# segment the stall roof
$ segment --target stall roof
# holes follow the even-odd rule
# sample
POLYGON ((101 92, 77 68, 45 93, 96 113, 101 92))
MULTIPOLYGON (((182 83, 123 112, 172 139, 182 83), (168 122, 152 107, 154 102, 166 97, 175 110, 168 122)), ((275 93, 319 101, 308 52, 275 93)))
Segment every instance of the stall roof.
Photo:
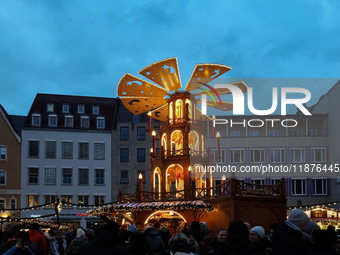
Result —
POLYGON ((118 204, 114 204, 110 206, 106 206, 94 209, 87 211, 87 216, 97 216, 102 214, 118 212, 125 212, 148 211, 169 210, 182 211, 187 209, 190 210, 196 210, 211 211, 215 208, 210 204, 200 200, 196 200, 194 201, 187 201, 155 202, 133 203, 118 204))

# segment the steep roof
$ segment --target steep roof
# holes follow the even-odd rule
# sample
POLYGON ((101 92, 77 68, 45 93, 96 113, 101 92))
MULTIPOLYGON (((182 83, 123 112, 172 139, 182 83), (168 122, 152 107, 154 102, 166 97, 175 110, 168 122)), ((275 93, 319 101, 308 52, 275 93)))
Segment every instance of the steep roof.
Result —
POLYGON ((94 130, 99 131, 96 126, 97 120, 96 122, 97 117, 105 117, 105 128, 100 130, 110 131, 114 122, 114 116, 118 106, 119 99, 115 98, 94 97, 84 96, 57 95, 55 94, 44 94, 38 93, 33 102, 23 127, 27 128, 31 127, 36 128, 53 128, 73 130, 94 130), (41 126, 32 126, 32 114, 39 114, 41 117, 41 126), (50 127, 48 122, 50 115, 57 115, 57 127, 50 127), (65 127, 65 116, 73 116, 73 127, 65 127), (81 117, 85 117, 89 117, 89 128, 81 128, 81 117), (84 113, 77 113, 78 105, 84 105, 84 113), (95 114, 92 112, 93 106, 99 106, 99 114, 95 114), (47 104, 53 104, 54 108, 52 112, 47 111, 47 104), (63 105, 69 105, 69 112, 63 112, 63 105))
POLYGON ((17 116, 13 118, 11 117, 15 115, 8 115, 8 114, 2 105, 0 103, 0 112, 4 117, 10 128, 13 132, 14 134, 17 138, 20 143, 21 139, 21 130, 23 123, 23 122, 26 117, 24 116, 17 116))

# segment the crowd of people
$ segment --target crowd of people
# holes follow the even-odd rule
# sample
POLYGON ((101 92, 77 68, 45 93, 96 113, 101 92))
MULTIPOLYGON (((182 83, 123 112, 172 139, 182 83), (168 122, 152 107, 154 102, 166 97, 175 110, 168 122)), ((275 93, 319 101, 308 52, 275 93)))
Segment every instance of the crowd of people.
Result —
POLYGON ((158 222, 145 226, 142 230, 133 224, 119 226, 116 222, 112 221, 107 222, 99 228, 85 229, 81 228, 65 233, 58 230, 52 230, 44 234, 39 225, 35 223, 31 224, 28 232, 20 230, 19 226, 2 223, 0 254, 9 255, 19 254, 26 255, 89 255, 97 254, 104 255, 108 254, 121 255, 238 255, 246 254, 253 255, 317 255, 340 254, 340 238, 334 226, 329 225, 327 230, 321 230, 315 222, 309 220, 308 215, 299 209, 292 209, 286 222, 272 224, 267 231, 261 226, 250 226, 248 222, 237 221, 230 223, 227 229, 219 228, 215 232, 209 228, 208 224, 204 222, 193 221, 189 227, 183 224, 176 229, 176 233, 172 235, 166 226, 162 225, 158 222))

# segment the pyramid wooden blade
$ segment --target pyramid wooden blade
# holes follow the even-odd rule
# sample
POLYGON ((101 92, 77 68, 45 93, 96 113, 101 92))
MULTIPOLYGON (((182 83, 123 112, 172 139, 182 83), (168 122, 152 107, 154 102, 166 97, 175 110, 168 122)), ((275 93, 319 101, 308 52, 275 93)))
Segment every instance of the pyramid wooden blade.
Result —
POLYGON ((180 89, 181 87, 180 77, 179 70, 177 62, 177 58, 169 58, 152 64, 140 71, 139 73, 150 80, 163 87, 167 90, 170 91, 174 91, 180 89))
POLYGON ((163 105, 167 103, 165 99, 163 98, 140 97, 121 97, 121 100, 126 108, 131 112, 136 115, 146 112, 150 111, 163 105))
POLYGON ((167 90, 163 88, 161 88, 153 84, 138 78, 130 74, 125 74, 121 79, 118 85, 117 91, 117 95, 120 96, 124 96, 124 97, 128 96, 133 97, 131 96, 150 97, 163 97, 167 94, 167 90))
POLYGON ((165 122, 166 120, 167 122, 168 112, 168 104, 166 104, 162 106, 152 111, 151 110, 152 118, 165 122))
POLYGON ((225 73, 232 69, 229 67, 224 65, 214 64, 197 64, 187 84, 185 89, 191 91, 193 91, 203 86, 203 85, 198 82, 206 83, 206 84, 210 82, 225 73))

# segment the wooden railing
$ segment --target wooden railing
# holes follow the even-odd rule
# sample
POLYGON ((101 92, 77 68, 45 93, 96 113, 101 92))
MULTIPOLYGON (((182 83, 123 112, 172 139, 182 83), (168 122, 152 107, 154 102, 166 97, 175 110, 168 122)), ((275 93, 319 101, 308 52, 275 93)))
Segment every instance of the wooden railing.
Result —
POLYGON ((262 185, 250 183, 232 178, 218 185, 212 187, 204 188, 196 188, 195 186, 191 186, 191 188, 177 191, 162 192, 158 192, 142 191, 137 187, 136 192, 130 195, 125 195, 120 192, 118 198, 119 203, 140 202, 146 202, 180 200, 191 200, 214 199, 231 196, 236 196, 280 198, 286 198, 286 185, 284 177, 281 179, 281 183, 276 185, 262 185))

